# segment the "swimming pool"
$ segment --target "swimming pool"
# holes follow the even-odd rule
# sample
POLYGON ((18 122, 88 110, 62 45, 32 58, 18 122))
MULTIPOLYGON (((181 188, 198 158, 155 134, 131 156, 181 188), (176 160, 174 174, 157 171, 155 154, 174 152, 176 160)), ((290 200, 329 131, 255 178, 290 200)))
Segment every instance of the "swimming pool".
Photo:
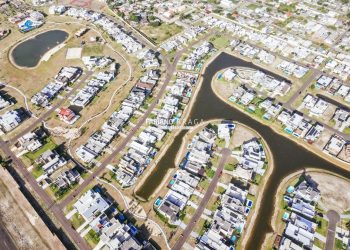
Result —
POLYGON ((285 221, 289 219, 289 215, 291 215, 287 212, 286 211, 283 215, 283 220, 285 220, 285 221))
POLYGON ((159 206, 161 203, 162 199, 161 198, 157 198, 154 204, 156 205, 154 206, 159 206))
POLYGON ((246 205, 248 208, 251 208, 253 204, 253 201, 248 199, 247 198, 246 205))

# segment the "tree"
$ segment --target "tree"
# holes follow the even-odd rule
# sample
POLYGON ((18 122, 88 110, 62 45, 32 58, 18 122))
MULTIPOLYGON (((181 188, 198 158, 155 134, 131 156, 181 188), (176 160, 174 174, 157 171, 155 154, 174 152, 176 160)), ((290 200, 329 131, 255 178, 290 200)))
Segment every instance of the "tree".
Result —
POLYGON ((349 231, 350 229, 350 222, 349 220, 346 224, 346 227, 349 231))
POLYGON ((129 20, 130 18, 130 20, 135 22, 139 22, 139 16, 134 13, 131 13, 129 20))

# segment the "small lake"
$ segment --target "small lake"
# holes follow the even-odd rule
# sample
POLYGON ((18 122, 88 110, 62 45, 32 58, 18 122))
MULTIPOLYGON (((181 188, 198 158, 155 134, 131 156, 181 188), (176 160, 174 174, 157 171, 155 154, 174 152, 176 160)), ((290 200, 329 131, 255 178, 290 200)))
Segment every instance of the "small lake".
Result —
POLYGON ((11 55, 14 63, 18 66, 31 68, 37 66, 41 59, 45 54, 47 52, 58 45, 64 42, 68 38, 69 34, 62 30, 52 30, 36 35, 36 36, 18 44, 12 51, 11 55))

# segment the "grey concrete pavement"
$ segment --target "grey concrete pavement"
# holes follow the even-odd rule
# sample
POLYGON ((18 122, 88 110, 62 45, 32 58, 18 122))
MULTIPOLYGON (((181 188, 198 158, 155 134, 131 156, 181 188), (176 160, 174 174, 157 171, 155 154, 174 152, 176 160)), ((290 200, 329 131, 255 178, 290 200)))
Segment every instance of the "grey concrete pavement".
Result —
POLYGON ((329 221, 328 229, 327 234, 325 250, 333 250, 334 246, 336 230, 336 226, 337 224, 340 220, 340 216, 337 212, 333 210, 329 210, 326 215, 329 221))

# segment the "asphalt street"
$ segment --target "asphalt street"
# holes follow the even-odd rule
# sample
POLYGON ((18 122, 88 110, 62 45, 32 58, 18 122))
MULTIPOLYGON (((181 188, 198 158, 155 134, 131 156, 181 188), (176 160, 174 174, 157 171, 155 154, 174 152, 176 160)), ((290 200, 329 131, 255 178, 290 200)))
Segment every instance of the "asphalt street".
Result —
POLYGON ((214 176, 198 208, 182 234, 172 249, 175 250, 180 250, 193 230, 197 222, 201 217, 201 216, 205 209, 216 188, 217 184, 219 180, 225 164, 228 158, 231 154, 231 150, 224 148, 221 152, 222 156, 214 176))
POLYGON ((334 246, 335 236, 336 230, 336 226, 337 224, 340 220, 340 216, 336 211, 332 210, 331 210, 327 212, 327 215, 326 215, 329 221, 328 230, 327 234, 325 250, 333 250, 334 246))

